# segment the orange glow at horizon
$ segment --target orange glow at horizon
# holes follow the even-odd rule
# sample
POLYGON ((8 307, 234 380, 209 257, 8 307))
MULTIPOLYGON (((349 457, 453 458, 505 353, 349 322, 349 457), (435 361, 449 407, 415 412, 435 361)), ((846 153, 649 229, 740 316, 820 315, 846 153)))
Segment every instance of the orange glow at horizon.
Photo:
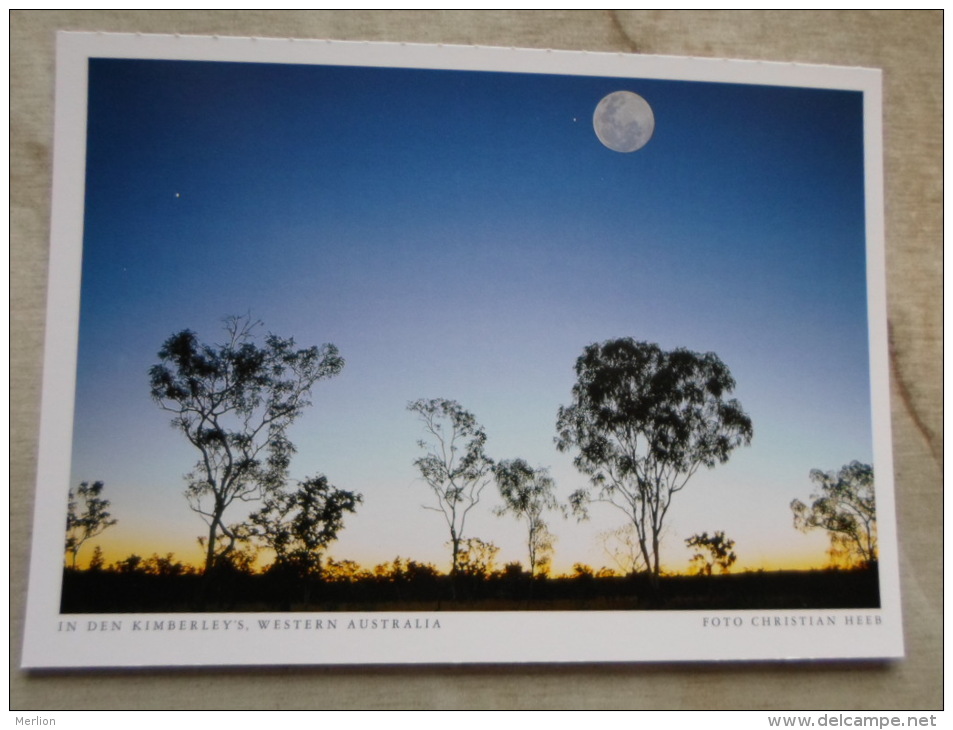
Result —
MULTIPOLYGON (((199 548, 197 540, 190 545, 169 545, 164 549, 158 550, 154 547, 157 541, 147 545, 140 540, 125 538, 110 539, 107 533, 82 545, 76 565, 82 569, 87 568, 97 546, 101 548, 105 567, 109 567, 133 555, 137 555, 145 561, 155 555, 162 558, 171 554, 173 561, 201 570, 204 564, 204 552, 199 548)), ((825 554, 812 549, 796 553, 784 554, 764 554, 758 559, 740 559, 729 569, 732 574, 763 571, 810 570, 820 570, 830 567, 830 558, 825 554)), ((417 559, 410 555, 385 558, 371 558, 338 554, 333 549, 324 554, 324 560, 351 561, 358 564, 361 570, 372 572, 376 566, 392 564, 396 557, 432 565, 443 573, 449 573, 449 565, 425 559, 417 559)), ((548 572, 553 577, 574 575, 574 565, 586 565, 595 573, 611 569, 614 574, 622 575, 617 567, 598 562, 554 560, 548 572)), ((664 575, 687 575, 692 572, 687 560, 681 564, 662 562, 661 571, 664 575)), ((260 550, 255 565, 256 569, 260 570, 271 564, 272 558, 268 550, 260 550)), ((525 561, 496 560, 495 570, 502 570, 509 562, 518 562, 526 569, 525 561)), ((65 559, 69 563, 69 555, 65 559)))

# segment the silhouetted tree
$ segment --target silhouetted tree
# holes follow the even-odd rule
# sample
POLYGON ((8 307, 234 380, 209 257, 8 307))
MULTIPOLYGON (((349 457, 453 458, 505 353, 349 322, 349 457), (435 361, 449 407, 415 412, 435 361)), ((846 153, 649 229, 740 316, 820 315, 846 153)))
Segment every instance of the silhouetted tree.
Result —
POLYGON ((496 568, 496 557, 499 552, 499 548, 491 542, 486 542, 478 538, 467 538, 462 540, 459 555, 459 572, 463 575, 480 580, 484 580, 492 575, 496 568))
POLYGON ((527 521, 527 541, 530 575, 535 576, 537 566, 547 564, 552 550, 554 540, 543 517, 545 511, 555 509, 559 506, 554 494, 554 482, 545 468, 533 469, 524 459, 515 459, 500 461, 493 469, 497 484, 505 505, 495 511, 500 516, 511 513, 519 519, 527 521))
POLYGON ((440 574, 434 565, 427 563, 422 563, 412 560, 407 560, 404 565, 403 569, 403 573, 409 583, 422 582, 434 583, 440 574))
POLYGON ((726 365, 713 353, 700 354, 683 349, 664 351, 656 345, 625 338, 587 346, 576 363, 577 382, 572 389, 573 403, 558 410, 556 446, 562 451, 577 449, 574 465, 589 477, 595 494, 586 489, 576 491, 569 500, 579 516, 585 516, 590 501, 606 502, 623 511, 634 525, 643 559, 649 568, 652 587, 657 593, 660 570, 659 545, 664 521, 675 494, 682 490, 698 469, 725 462, 736 447, 750 443, 753 434, 751 421, 736 400, 724 398, 736 385, 726 365))
POLYGON ((233 503, 254 500, 284 484, 294 447, 286 435, 289 427, 310 403, 309 396, 314 382, 337 375, 345 364, 334 345, 297 349, 294 340, 268 334, 261 345, 255 344, 254 329, 260 324, 247 317, 232 317, 225 319, 225 344, 207 345, 199 342, 195 333, 186 329, 168 338, 158 353, 160 361, 150 369, 151 395, 160 408, 174 414, 172 423, 198 451, 201 458, 188 478, 187 498, 189 505, 209 526, 204 542, 206 575, 218 559, 232 550, 239 537, 223 518, 233 503), (224 547, 218 545, 221 535, 229 540, 224 547))
POLYGON ((728 573, 737 558, 733 550, 736 541, 726 538, 724 531, 719 531, 710 536, 706 532, 694 535, 685 540, 686 546, 697 551, 692 557, 691 562, 695 564, 697 573, 710 576, 714 568, 718 567, 722 573, 728 573))
POLYGON ((294 492, 273 490, 266 498, 262 509, 250 516, 249 536, 257 538, 275 554, 274 567, 304 577, 320 574, 322 556, 328 545, 336 539, 343 528, 345 513, 354 513, 363 499, 362 495, 337 488, 329 483, 324 474, 302 481, 294 492))
MULTIPOLYGON (((255 571, 259 551, 255 545, 240 543, 227 552, 220 554, 217 558, 213 570, 222 575, 252 575, 255 571)), ((242 525, 241 530, 245 530, 246 526, 242 525)))
POLYGON ((640 550, 637 534, 634 525, 630 522, 618 528, 599 533, 598 537, 607 556, 615 563, 618 573, 625 576, 645 571, 647 567, 640 550))
POLYGON ((76 490, 69 489, 66 528, 66 536, 65 549, 67 554, 71 556, 71 567, 75 568, 79 550, 87 540, 100 534, 109 527, 117 523, 117 519, 112 518, 108 510, 111 501, 100 498, 105 485, 101 480, 93 483, 82 482, 76 490))
POLYGON ((105 561, 103 553, 100 546, 98 545, 95 547, 88 566, 89 571, 99 572, 103 570, 105 566, 105 561))
POLYGON ((131 554, 125 559, 116 562, 111 566, 111 570, 123 574, 143 573, 143 558, 137 554, 131 554))
POLYGON ((452 555, 451 574, 456 575, 460 567, 461 542, 465 536, 465 525, 468 514, 479 502, 482 492, 491 479, 493 462, 485 453, 486 434, 470 412, 462 408, 457 402, 443 399, 413 401, 407 409, 416 413, 423 424, 429 440, 419 440, 418 445, 428 453, 413 462, 435 497, 436 506, 424 505, 425 509, 442 513, 450 533, 452 555))
POLYGON ((180 562, 175 560, 174 554, 170 552, 163 556, 154 554, 143 563, 142 567, 145 573, 158 576, 167 577, 174 577, 188 574, 194 570, 180 562))
POLYGON ((594 577, 594 570, 590 565, 576 562, 573 566, 571 577, 578 580, 582 580, 591 581, 594 577))
POLYGON ((514 581, 526 579, 528 580, 531 576, 523 568, 522 564, 518 561, 514 561, 506 564, 500 573, 500 577, 512 582, 514 581))
POLYGON ((323 572, 325 580, 332 582, 340 582, 351 583, 370 578, 372 574, 355 561, 346 559, 336 560, 329 558, 325 562, 323 572))
POLYGON ((432 580, 437 578, 440 574, 436 567, 428 563, 422 563, 409 559, 404 559, 398 556, 392 561, 379 564, 374 567, 373 574, 377 579, 389 582, 407 582, 420 579, 432 580))
POLYGON ((810 497, 812 501, 809 506, 796 499, 791 502, 795 528, 805 532, 815 529, 822 529, 828 531, 832 552, 845 552, 853 558, 855 563, 865 567, 877 562, 877 539, 873 466, 854 461, 835 472, 825 472, 815 469, 810 472, 810 477, 817 487, 810 497))

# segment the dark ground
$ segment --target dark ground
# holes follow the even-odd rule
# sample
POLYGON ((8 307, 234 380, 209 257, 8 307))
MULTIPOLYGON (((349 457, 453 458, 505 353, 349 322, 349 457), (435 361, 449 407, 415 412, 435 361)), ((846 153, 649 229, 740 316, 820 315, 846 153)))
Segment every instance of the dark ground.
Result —
POLYGON ((206 585, 203 575, 161 575, 104 571, 64 570, 61 613, 112 613, 285 611, 584 610, 836 609, 841 608, 879 608, 880 602, 877 568, 847 571, 793 571, 757 572, 710 576, 662 576, 656 598, 647 576, 549 578, 532 580, 526 575, 479 578, 460 576, 454 585, 449 576, 383 577, 328 583, 315 579, 231 572, 214 576, 206 585))

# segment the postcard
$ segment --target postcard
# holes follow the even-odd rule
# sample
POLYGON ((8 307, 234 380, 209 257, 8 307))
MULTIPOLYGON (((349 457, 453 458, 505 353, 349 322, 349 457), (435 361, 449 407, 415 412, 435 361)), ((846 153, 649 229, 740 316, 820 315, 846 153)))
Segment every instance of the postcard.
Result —
POLYGON ((62 33, 58 38, 50 278, 38 476, 23 666, 29 668, 238 665, 720 661, 902 657, 903 651, 889 419, 882 181, 881 77, 878 70, 615 54, 280 39, 62 33))

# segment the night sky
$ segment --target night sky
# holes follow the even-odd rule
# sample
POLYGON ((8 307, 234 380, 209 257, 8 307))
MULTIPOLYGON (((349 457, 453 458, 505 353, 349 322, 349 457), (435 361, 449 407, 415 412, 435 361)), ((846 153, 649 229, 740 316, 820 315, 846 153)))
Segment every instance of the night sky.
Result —
MULTIPOLYGON (((150 399, 148 373, 165 338, 187 327, 209 342, 222 341, 221 318, 248 313, 303 346, 332 342, 347 361, 341 376, 316 384, 312 406, 293 427, 295 479, 323 473, 335 486, 364 493, 364 502, 329 553, 371 566, 401 556, 449 567, 449 534, 413 464, 423 432, 406 403, 421 398, 457 399, 486 428, 488 454, 550 468, 562 501, 586 480, 554 446, 556 409, 570 402, 574 361, 589 343, 622 336, 719 355, 737 380, 735 395, 753 420, 754 440, 722 466, 698 473, 671 508, 662 555, 663 567, 684 571, 692 554, 682 542, 695 532, 723 530, 737 542, 738 568, 824 565, 827 537, 796 532, 788 504, 811 494, 810 470, 872 460, 866 312, 862 93, 731 84, 505 73, 232 63, 93 59, 90 70, 80 341, 71 484, 101 479, 119 524, 91 542, 101 544, 108 560, 173 551, 179 559, 198 562, 204 525, 182 495, 197 454, 150 399), (603 95, 630 90, 646 98, 655 115, 655 135, 643 149, 626 155, 605 148, 593 133, 592 113, 603 95)), ((577 562, 612 566, 597 535, 625 523, 622 513, 601 505, 584 524, 552 515, 557 572, 577 562)), ((522 524, 492 515, 500 499, 490 487, 466 534, 500 546, 499 563, 526 559, 522 524)))

